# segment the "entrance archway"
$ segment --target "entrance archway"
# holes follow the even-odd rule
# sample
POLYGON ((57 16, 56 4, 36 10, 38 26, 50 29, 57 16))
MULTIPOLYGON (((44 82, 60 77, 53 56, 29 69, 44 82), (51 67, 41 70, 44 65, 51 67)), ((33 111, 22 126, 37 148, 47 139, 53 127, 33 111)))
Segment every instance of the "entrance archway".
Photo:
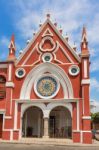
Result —
POLYGON ((25 112, 22 119, 22 137, 42 137, 43 135, 43 114, 41 109, 37 107, 33 106, 31 107, 29 107, 25 112))
POLYGON ((62 106, 58 106, 56 107, 50 112, 49 125, 49 136, 53 138, 55 137, 56 138, 71 138, 72 134, 72 122, 71 115, 68 109, 62 106))

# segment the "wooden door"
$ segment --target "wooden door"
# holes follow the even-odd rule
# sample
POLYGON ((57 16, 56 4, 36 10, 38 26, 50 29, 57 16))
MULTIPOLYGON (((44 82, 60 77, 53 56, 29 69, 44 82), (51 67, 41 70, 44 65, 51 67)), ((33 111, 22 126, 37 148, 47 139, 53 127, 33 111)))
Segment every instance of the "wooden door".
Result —
POLYGON ((0 138, 2 138, 2 130, 3 120, 3 116, 4 115, 0 114, 0 138))

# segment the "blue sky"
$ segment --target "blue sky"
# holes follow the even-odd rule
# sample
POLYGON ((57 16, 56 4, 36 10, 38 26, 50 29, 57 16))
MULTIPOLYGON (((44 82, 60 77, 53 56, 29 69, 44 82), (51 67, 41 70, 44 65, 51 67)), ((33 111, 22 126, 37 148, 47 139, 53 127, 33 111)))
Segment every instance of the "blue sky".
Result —
POLYGON ((23 49, 26 45, 27 40, 32 38, 33 34, 33 32, 37 32, 39 29, 39 24, 41 20, 42 24, 46 18, 46 13, 50 12, 51 16, 51 19, 54 24, 56 20, 58 24, 58 28, 62 27, 63 29, 63 36, 65 36, 67 32, 68 33, 70 41, 71 46, 75 40, 78 50, 79 52, 80 50, 81 32, 83 25, 85 25, 87 29, 89 45, 91 56, 91 90, 90 94, 91 96, 91 100, 95 100, 96 105, 98 106, 97 109, 99 109, 99 1, 97 0, 0 0, 0 60, 4 60, 7 58, 9 41, 12 34, 14 33, 15 35, 16 40, 17 56, 19 52, 19 51, 23 49))

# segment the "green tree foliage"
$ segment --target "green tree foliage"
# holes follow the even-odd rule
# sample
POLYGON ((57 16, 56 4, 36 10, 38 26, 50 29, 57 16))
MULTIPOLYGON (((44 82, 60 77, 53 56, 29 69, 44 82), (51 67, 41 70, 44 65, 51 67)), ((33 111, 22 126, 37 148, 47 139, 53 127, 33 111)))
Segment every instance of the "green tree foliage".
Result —
POLYGON ((93 113, 91 114, 91 118, 93 123, 99 123, 99 112, 95 113, 93 113))

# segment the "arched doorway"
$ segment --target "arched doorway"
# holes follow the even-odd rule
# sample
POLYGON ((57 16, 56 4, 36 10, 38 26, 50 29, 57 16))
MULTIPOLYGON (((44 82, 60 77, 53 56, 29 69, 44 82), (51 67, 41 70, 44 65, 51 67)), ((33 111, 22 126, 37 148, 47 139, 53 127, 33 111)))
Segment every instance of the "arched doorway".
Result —
POLYGON ((37 107, 33 106, 31 107, 29 107, 25 112, 22 119, 22 137, 42 137, 43 135, 43 114, 41 109, 37 107))
POLYGON ((50 113, 49 124, 49 136, 53 138, 53 137, 58 138, 71 138, 72 134, 72 122, 71 115, 68 109, 62 106, 57 106, 59 107, 55 107, 50 113))

